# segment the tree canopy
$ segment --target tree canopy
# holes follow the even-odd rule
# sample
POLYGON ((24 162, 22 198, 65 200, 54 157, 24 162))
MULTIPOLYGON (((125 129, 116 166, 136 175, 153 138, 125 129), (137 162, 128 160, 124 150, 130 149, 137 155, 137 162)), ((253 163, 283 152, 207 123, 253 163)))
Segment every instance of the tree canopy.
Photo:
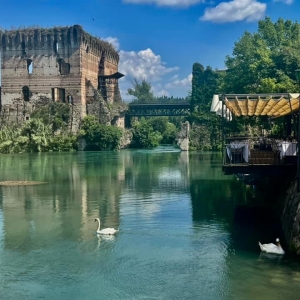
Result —
POLYGON ((285 21, 281 18, 274 22, 268 17, 258 22, 258 31, 253 33, 246 31, 238 41, 234 45, 232 56, 227 56, 225 62, 227 69, 224 79, 223 92, 228 93, 258 93, 293 92, 298 90, 295 75, 295 71, 300 64, 300 25, 289 20, 285 21))
POLYGON ((152 87, 151 84, 144 79, 142 80, 134 79, 132 83, 133 84, 133 88, 130 88, 126 91, 129 93, 127 94, 135 97, 134 101, 136 102, 140 102, 147 103, 152 102, 154 99, 154 95, 152 91, 152 87))
MULTIPOLYGON (((193 71, 191 101, 193 109, 190 119, 191 122, 198 126, 197 133, 195 136, 199 137, 198 149, 202 144, 210 145, 212 149, 217 148, 220 140, 218 136, 220 132, 220 126, 217 116, 210 114, 210 107, 213 95, 219 93, 236 94, 297 92, 299 89, 295 75, 295 70, 300 68, 300 24, 287 20, 281 18, 274 22, 268 17, 263 20, 259 21, 257 31, 252 33, 247 31, 243 34, 239 40, 234 43, 232 54, 225 58, 226 71, 214 70, 209 66, 205 67, 198 62, 193 64, 193 71)), ((226 125, 227 129, 232 134, 248 134, 251 127, 251 132, 259 132, 253 128, 266 129, 272 134, 277 135, 285 135, 287 132, 284 127, 288 128, 287 122, 290 117, 282 118, 272 122, 266 117, 245 117, 241 118, 235 118, 226 125)))

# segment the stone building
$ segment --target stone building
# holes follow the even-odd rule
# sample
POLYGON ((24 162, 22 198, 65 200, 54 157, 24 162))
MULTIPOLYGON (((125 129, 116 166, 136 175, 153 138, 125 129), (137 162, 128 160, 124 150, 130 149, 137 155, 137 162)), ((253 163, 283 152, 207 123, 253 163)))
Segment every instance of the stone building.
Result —
MULTIPOLYGON (((48 29, 38 28, 30 28, 0 32, 1 69, 1 96, 0 101, 1 117, 7 121, 15 121, 22 122, 30 118, 30 113, 36 108, 42 105, 46 105, 54 101, 69 103, 71 107, 72 115, 71 127, 73 131, 77 130, 80 120, 87 114, 99 114, 95 110, 95 102, 103 101, 102 106, 106 103, 122 103, 117 80, 124 75, 118 72, 119 55, 112 45, 104 41, 94 37, 85 32, 81 26, 76 25, 68 27, 57 27, 48 29)), ((124 122, 114 115, 114 124, 122 126, 124 122)))

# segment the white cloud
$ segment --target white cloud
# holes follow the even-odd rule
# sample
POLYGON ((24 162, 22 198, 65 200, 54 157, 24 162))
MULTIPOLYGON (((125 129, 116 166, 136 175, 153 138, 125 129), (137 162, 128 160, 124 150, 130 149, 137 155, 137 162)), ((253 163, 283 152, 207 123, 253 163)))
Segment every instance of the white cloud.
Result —
MULTIPOLYGON (((261 19, 264 17, 266 9, 266 4, 259 2, 255 0, 235 0, 227 2, 222 2, 215 7, 209 8, 206 9, 204 15, 199 20, 206 21, 210 21, 218 23, 232 22, 245 20, 249 22, 252 21, 256 21, 261 19)), ((284 0, 289 1, 291 0, 284 0)))
POLYGON ((294 3, 294 0, 274 0, 274 2, 281 2, 285 4, 290 5, 294 3))
MULTIPOLYGON (((162 60, 161 56, 156 54, 149 48, 141 51, 129 51, 119 50, 120 59, 119 66, 119 71, 125 75, 124 77, 119 80, 120 91, 123 100, 128 101, 133 99, 133 97, 127 94, 127 90, 132 87, 132 82, 134 78, 140 80, 144 79, 152 85, 152 90, 155 96, 177 96, 179 91, 181 97, 189 89, 190 89, 191 75, 183 79, 179 79, 179 75, 177 73, 180 69, 177 67, 167 67, 165 62, 162 60)), ((103 39, 114 45, 118 50, 119 46, 119 40, 114 37, 110 37, 103 39)))
POLYGON ((152 89, 153 92, 155 96, 159 97, 162 96, 168 96, 166 97, 170 96, 170 92, 165 89, 160 85, 154 85, 152 89))
POLYGON ((132 87, 132 82, 134 78, 141 80, 145 79, 146 81, 151 83, 153 92, 157 96, 164 95, 169 96, 170 92, 163 88, 162 82, 167 74, 169 74, 179 70, 179 67, 167 67, 165 63, 162 60, 160 55, 156 55, 149 47, 148 49, 139 51, 126 51, 122 50, 119 52, 120 58, 119 69, 121 73, 125 74, 124 78, 120 80, 120 85, 122 98, 128 101, 131 97, 127 95, 127 89, 132 87))
POLYGON ((179 79, 178 76, 179 75, 175 75, 172 79, 171 77, 171 81, 165 85, 165 88, 170 89, 177 87, 183 87, 190 88, 191 86, 192 78, 192 74, 191 74, 187 76, 187 77, 183 79, 179 79))
POLYGON ((124 0, 122 1, 126 3, 139 4, 154 4, 158 6, 180 7, 189 7, 196 4, 205 2, 205 0, 124 0))
POLYGON ((179 69, 178 67, 174 67, 170 68, 166 67, 164 62, 162 62, 160 55, 156 55, 149 47, 148 49, 139 51, 140 52, 131 51, 129 52, 121 50, 119 53, 120 55, 120 62, 119 66, 120 72, 124 73, 126 76, 132 80, 134 78, 140 79, 144 79, 148 81, 156 81, 160 80, 162 76, 171 72, 175 71, 179 69))
POLYGON ((103 38, 103 40, 108 42, 109 43, 117 50, 119 50, 120 45, 119 42, 118 38, 114 37, 106 37, 108 38, 103 38))

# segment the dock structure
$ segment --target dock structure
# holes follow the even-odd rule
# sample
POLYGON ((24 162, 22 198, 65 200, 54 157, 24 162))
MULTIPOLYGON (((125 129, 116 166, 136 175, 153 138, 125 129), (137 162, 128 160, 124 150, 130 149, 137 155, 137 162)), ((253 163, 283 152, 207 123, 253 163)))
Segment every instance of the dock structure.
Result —
MULTIPOLYGON (((280 94, 226 94, 214 95, 211 107, 211 112, 215 113, 222 118, 222 169, 225 174, 249 174, 272 175, 281 175, 286 174, 295 175, 299 169, 298 162, 298 139, 289 137, 282 139, 271 138, 267 136, 246 137, 234 136, 226 137, 225 134, 226 123, 231 121, 233 117, 269 116, 270 120, 290 115, 289 119, 293 122, 295 136, 298 136, 299 118, 294 116, 299 113, 299 93, 282 93, 280 94)), ((292 125, 290 125, 288 130, 292 130, 292 125)))

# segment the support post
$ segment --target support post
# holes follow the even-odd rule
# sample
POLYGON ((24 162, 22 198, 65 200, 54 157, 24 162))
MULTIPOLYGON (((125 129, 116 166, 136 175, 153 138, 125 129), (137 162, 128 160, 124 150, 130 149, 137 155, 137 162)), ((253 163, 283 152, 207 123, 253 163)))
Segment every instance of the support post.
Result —
POLYGON ((225 102, 224 100, 225 96, 226 95, 222 94, 222 162, 224 166, 225 162, 224 159, 226 156, 224 154, 224 146, 225 138, 224 140, 225 135, 224 130, 224 106, 225 102))
MULTIPOLYGON (((299 104, 298 111, 298 124, 297 141, 297 178, 296 176, 297 184, 297 192, 299 192, 300 190, 300 153, 299 149, 300 141, 300 95, 298 95, 298 106, 299 104)), ((299 86, 300 88, 300 69, 298 69, 294 72, 296 73, 296 78, 299 86)))
POLYGON ((297 192, 299 192, 300 190, 300 177, 300 153, 299 149, 300 141, 300 94, 298 98, 299 102, 298 119, 298 124, 297 141, 297 192))

